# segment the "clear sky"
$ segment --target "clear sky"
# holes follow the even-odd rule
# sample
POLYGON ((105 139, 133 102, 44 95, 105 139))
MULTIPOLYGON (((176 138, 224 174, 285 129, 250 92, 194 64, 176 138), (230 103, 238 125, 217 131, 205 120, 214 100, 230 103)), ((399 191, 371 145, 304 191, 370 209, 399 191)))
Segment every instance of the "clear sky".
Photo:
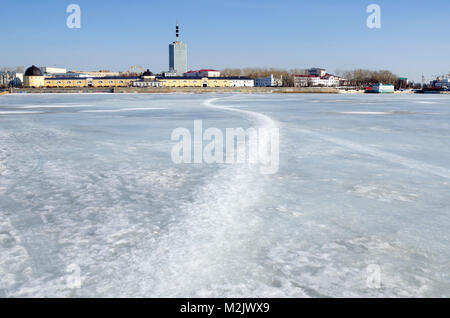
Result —
POLYGON ((347 0, 343 1, 329 0, 312 1, 306 0, 190 0, 155 1, 151 0, 16 0, 1 2, 0 55, 0 66, 58 66, 70 69, 95 70, 101 69, 124 70, 133 65, 139 65, 157 72, 168 69, 168 44, 174 40, 175 21, 180 20, 182 40, 188 44, 188 69, 238 67, 269 67, 292 68, 323 67, 331 71, 356 68, 389 69, 397 74, 419 81, 423 72, 428 77, 450 71, 450 42, 449 38, 450 0, 423 1, 409 0, 347 0), (366 25, 366 7, 372 3, 380 4, 382 11, 382 29, 369 29, 366 25), (82 29, 69 29, 66 25, 67 16, 66 9, 71 2, 81 6, 82 29))

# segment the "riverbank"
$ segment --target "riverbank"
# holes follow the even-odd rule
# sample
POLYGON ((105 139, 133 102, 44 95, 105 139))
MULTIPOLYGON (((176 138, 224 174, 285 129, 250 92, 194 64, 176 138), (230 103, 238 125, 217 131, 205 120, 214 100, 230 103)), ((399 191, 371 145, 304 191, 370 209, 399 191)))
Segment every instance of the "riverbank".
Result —
MULTIPOLYGON (((49 93, 53 94, 62 93, 74 94, 95 93, 140 94, 166 94, 170 93, 189 94, 231 93, 256 94, 364 94, 365 90, 348 90, 339 88, 319 87, 234 87, 212 88, 189 87, 181 88, 162 87, 158 88, 124 87, 112 88, 107 87, 103 88, 87 88, 11 88, 8 92, 0 93, 0 95, 11 93, 18 94, 42 94, 49 93)), ((414 91, 409 90, 407 91, 397 91, 393 94, 414 94, 414 91)))
POLYGON ((136 93, 143 93, 147 94, 152 93, 159 93, 163 94, 172 93, 197 94, 220 93, 232 93, 259 94, 263 93, 286 94, 300 94, 304 93, 325 94, 337 94, 341 92, 335 88, 303 88, 281 87, 237 87, 215 88, 192 88, 194 87, 178 88, 163 87, 161 88, 144 88, 122 87, 120 88, 14 88, 10 90, 10 93, 29 93, 33 94, 56 93, 136 93))

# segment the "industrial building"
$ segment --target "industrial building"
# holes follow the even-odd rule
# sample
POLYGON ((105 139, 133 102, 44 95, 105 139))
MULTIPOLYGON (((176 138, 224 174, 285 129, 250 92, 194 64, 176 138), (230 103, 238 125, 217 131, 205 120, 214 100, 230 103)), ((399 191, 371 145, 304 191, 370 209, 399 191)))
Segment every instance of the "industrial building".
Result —
POLYGON ((432 85, 436 87, 445 88, 450 88, 450 77, 446 77, 444 78, 438 77, 436 80, 431 82, 432 85))

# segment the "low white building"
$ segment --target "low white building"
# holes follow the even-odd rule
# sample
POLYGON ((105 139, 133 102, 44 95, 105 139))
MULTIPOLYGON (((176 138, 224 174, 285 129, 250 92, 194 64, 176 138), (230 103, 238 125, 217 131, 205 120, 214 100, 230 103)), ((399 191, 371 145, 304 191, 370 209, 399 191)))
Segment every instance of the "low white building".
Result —
POLYGON ((345 82, 345 79, 339 77, 331 74, 326 73, 324 76, 310 75, 294 75, 294 86, 297 87, 336 87, 341 85, 341 83, 345 82))
POLYGON ((47 75, 54 74, 63 74, 67 73, 67 70, 65 68, 47 67, 40 67, 41 72, 44 74, 49 74, 47 75))
POLYGON ((320 68, 311 68, 306 71, 306 74, 298 75, 294 75, 294 87, 335 87, 342 86, 346 84, 347 80, 338 76, 331 74, 327 73, 326 69, 320 68))
POLYGON ((191 77, 200 78, 209 77, 207 78, 213 77, 211 78, 217 77, 217 78, 221 76, 221 72, 216 70, 210 69, 201 69, 203 70, 193 71, 192 70, 183 74, 186 77, 191 77))
POLYGON ((319 79, 321 78, 313 75, 294 75, 294 86, 297 87, 310 87, 319 86, 319 79))
POLYGON ((256 78, 254 84, 257 87, 281 87, 282 85, 282 77, 279 79, 274 78, 273 74, 270 75, 270 76, 263 78, 256 78))
POLYGON ((337 76, 329 74, 327 74, 319 79, 319 86, 331 87, 335 87, 340 86, 340 82, 345 80, 337 76))
POLYGON ((243 77, 233 77, 229 78, 230 83, 230 87, 254 87, 255 85, 255 84, 254 80, 249 78, 243 77))

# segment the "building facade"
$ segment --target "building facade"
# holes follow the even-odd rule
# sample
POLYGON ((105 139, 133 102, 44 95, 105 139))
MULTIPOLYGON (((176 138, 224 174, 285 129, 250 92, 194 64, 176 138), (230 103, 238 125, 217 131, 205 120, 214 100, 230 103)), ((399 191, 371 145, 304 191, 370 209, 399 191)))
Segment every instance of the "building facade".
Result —
POLYGON ((179 76, 183 76, 182 75, 187 72, 187 48, 186 44, 185 44, 180 41, 176 41, 169 45, 169 71, 174 72, 179 76))
MULTIPOLYGON (((167 77, 155 76, 148 70, 143 73, 141 77, 126 77, 122 76, 108 77, 81 77, 77 76, 55 77, 45 77, 39 68, 33 66, 26 70, 24 79, 25 87, 36 88, 78 88, 91 87, 95 88, 108 87, 170 87, 174 88, 189 87, 210 87, 214 88, 229 87, 254 87, 254 80, 246 77, 167 77)), ((71 73, 67 73, 69 76, 71 73)))
POLYGON ((346 80, 338 76, 331 74, 327 73, 325 69, 314 68, 308 70, 308 75, 294 75, 294 86, 297 87, 336 87, 344 85, 346 80))
POLYGON ((214 87, 254 87, 254 81, 249 78, 243 78, 223 77, 211 78, 205 77, 201 78, 195 77, 175 77, 171 78, 157 78, 157 81, 161 82, 161 87, 214 87))
POLYGON ((231 77, 230 79, 229 77, 230 83, 230 87, 254 87, 254 80, 250 78, 242 77, 231 77))
POLYGON ((438 78, 437 80, 432 82, 432 85, 436 87, 445 88, 450 88, 450 78, 438 78))
POLYGON ((158 81, 154 80, 156 81, 136 81, 132 82, 132 86, 135 87, 162 87, 162 83, 158 81))
POLYGON ((63 74, 67 73, 67 70, 65 68, 47 67, 40 67, 41 72, 45 75, 46 74, 63 74))
POLYGON ((41 70, 37 67, 34 65, 27 69, 24 75, 24 86, 26 87, 35 88, 39 88, 44 87, 45 79, 41 70))
POLYGON ((193 71, 192 70, 183 74, 185 75, 183 76, 190 77, 219 77, 221 76, 221 72, 217 70, 209 69, 201 69, 203 70, 193 71))
POLYGON ((45 78, 44 87, 53 88, 65 88, 98 87, 129 87, 133 85, 133 83, 138 81, 141 79, 138 77, 107 77, 91 78, 69 77, 64 78, 45 78))
POLYGON ((269 77, 261 78, 256 78, 254 84, 254 86, 259 87, 280 87, 283 85, 282 76, 280 79, 276 79, 272 73, 269 77))

